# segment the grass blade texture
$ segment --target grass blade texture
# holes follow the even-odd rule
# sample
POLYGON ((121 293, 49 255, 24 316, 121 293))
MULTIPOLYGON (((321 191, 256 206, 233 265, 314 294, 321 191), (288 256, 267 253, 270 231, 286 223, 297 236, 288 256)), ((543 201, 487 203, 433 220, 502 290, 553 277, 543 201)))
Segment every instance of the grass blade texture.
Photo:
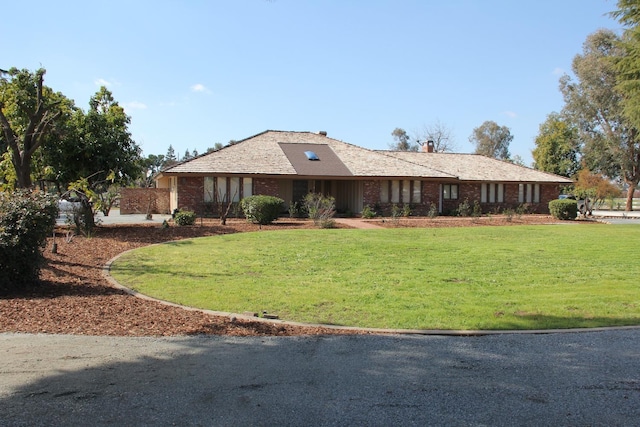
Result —
POLYGON ((114 263, 111 274, 124 285, 154 297, 190 306, 234 313, 267 311, 291 321, 382 328, 474 330, 479 329, 529 329, 566 328, 640 324, 640 264, 636 255, 640 244, 640 227, 593 224, 425 229, 337 230, 287 230, 234 234, 188 240, 143 248, 127 253, 114 263))

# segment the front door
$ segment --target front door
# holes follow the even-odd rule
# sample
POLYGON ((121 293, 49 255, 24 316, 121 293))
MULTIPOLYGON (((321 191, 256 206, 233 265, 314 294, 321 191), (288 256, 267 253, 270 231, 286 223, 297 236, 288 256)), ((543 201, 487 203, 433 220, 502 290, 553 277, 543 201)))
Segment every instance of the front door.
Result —
POLYGON ((309 190, 308 185, 308 180, 293 180, 292 202, 299 202, 303 200, 306 196, 309 190))

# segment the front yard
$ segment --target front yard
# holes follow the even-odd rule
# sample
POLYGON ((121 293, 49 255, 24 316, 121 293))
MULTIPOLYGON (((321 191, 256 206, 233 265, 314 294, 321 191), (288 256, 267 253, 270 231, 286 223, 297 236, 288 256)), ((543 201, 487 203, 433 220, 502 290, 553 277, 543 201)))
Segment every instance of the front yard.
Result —
POLYGON ((640 244, 640 227, 569 223, 564 225, 498 227, 430 228, 363 230, 290 230, 222 235, 143 248, 124 255, 112 267, 112 275, 124 285, 158 298, 200 308, 236 313, 265 311, 291 321, 377 328, 426 329, 527 329, 570 328, 640 324, 640 265, 633 254, 640 244))

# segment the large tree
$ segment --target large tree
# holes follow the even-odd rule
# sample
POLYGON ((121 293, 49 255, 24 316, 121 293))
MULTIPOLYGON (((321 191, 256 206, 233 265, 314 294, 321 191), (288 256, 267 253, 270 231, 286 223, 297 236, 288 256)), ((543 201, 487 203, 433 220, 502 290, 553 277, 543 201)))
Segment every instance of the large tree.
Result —
POLYGON ((166 155, 164 157, 164 161, 163 168, 167 168, 174 165, 178 162, 177 157, 175 153, 175 150, 171 144, 170 144, 167 151, 166 155))
POLYGON ((611 13, 625 27, 621 40, 617 43, 624 54, 614 57, 617 73, 617 87, 623 95, 622 99, 623 113, 630 122, 636 129, 640 129, 640 1, 636 0, 619 0, 617 5, 619 9, 611 13))
POLYGON ((583 53, 576 56, 573 61, 572 69, 577 81, 566 75, 560 79, 560 87, 565 103, 563 111, 577 127, 579 137, 583 144, 583 159, 587 167, 592 171, 603 174, 611 179, 619 179, 627 185, 627 193, 626 210, 632 210, 633 193, 640 181, 640 137, 638 130, 623 112, 623 100, 625 95, 618 90, 617 86, 619 73, 615 65, 616 60, 626 54, 620 46, 620 39, 613 31, 602 29, 588 36, 583 46, 583 53))
POLYGON ((153 187, 154 180, 156 176, 162 169, 165 163, 165 159, 164 155, 156 155, 152 154, 141 160, 141 162, 143 169, 143 183, 144 187, 153 187))
POLYGON ((140 149, 131 136, 128 130, 130 119, 108 89, 102 86, 89 102, 89 109, 86 113, 77 109, 72 119, 73 125, 67 133, 67 137, 46 149, 47 162, 55 168, 58 181, 64 186, 83 178, 88 178, 90 186, 107 181, 107 176, 111 182, 126 184, 139 176, 141 169, 140 149))
POLYGON ((536 147, 532 152, 534 163, 534 168, 543 171, 567 177, 572 177, 577 173, 580 168, 579 156, 580 148, 577 129, 567 120, 559 114, 554 112, 548 115, 546 121, 540 125, 539 133, 535 140, 536 147))
POLYGON ((390 144, 390 149, 397 151, 418 151, 420 146, 416 143, 411 143, 410 137, 404 129, 400 128, 395 128, 391 134, 395 141, 393 144, 390 144))
POLYGON ((509 146, 513 138, 508 127, 504 126, 499 126, 495 121, 485 121, 482 125, 474 129, 468 140, 476 146, 475 154, 478 154, 501 160, 510 160, 509 146))
POLYGON ((5 73, 8 77, 0 78, 0 126, 2 133, 0 148, 10 153, 11 162, 15 171, 17 188, 30 188, 32 184, 32 159, 40 147, 47 144, 56 133, 60 136, 61 128, 73 109, 73 102, 69 100, 59 93, 55 93, 43 84, 46 70, 42 69, 33 72, 12 68, 5 73))
POLYGON ((416 140, 420 141, 420 144, 423 145, 429 141, 433 141, 434 147, 434 152, 452 152, 456 151, 457 147, 453 133, 451 129, 440 121, 436 120, 435 122, 429 125, 425 125, 422 130, 415 132, 416 136, 416 140))

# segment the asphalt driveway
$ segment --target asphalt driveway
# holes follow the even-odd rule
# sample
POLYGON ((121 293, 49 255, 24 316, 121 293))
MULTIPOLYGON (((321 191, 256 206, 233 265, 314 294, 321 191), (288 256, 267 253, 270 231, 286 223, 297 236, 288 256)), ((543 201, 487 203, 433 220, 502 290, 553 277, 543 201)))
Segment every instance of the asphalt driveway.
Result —
POLYGON ((199 336, 195 337, 141 338, 0 334, 0 426, 93 425, 319 426, 460 425, 560 425, 621 426, 638 425, 640 418, 640 329, 624 330, 562 334, 477 336, 473 337, 415 336, 336 336, 243 338, 199 336))

